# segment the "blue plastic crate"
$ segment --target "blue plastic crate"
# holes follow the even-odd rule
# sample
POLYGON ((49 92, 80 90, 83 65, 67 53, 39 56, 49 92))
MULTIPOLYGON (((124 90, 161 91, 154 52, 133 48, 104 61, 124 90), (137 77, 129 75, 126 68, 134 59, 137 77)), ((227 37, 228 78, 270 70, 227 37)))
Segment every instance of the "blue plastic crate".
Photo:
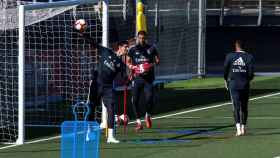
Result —
POLYGON ((62 123, 61 130, 62 135, 61 140, 61 158, 99 158, 99 148, 100 130, 99 125, 97 122, 93 121, 66 121, 62 123))

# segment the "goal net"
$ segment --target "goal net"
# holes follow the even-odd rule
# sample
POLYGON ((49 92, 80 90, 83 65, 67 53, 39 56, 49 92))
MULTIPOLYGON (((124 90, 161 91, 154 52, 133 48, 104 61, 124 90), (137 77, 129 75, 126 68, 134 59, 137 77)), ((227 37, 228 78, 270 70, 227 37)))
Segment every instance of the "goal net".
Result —
POLYGON ((0 31, 0 110, 0 142, 16 142, 20 134, 24 135, 24 132, 20 132, 27 126, 43 126, 60 125, 61 122, 67 119, 72 119, 72 110, 71 105, 79 101, 86 101, 88 93, 89 83, 91 75, 91 70, 95 67, 97 54, 90 44, 77 34, 73 28, 74 21, 81 18, 86 20, 88 25, 86 31, 99 42, 102 37, 101 9, 96 0, 83 1, 74 1, 47 3, 38 3, 30 5, 25 4, 24 19, 24 38, 19 38, 22 33, 20 27, 20 12, 19 5, 7 7, 3 7, 0 11, 0 22, 1 26, 0 31), (23 104, 24 111, 20 112, 19 108, 19 104, 23 104), (22 130, 18 128, 23 127, 19 123, 25 123, 22 130), (19 53, 19 49, 24 49, 23 53, 19 53), (18 118, 23 116, 23 122, 18 118), (23 40, 24 46, 20 47, 23 40), (24 99, 23 103, 19 101, 24 99))
MULTIPOLYGON (((91 75, 91 71, 96 65, 97 54, 90 44, 78 35, 73 29, 73 24, 76 19, 84 18, 88 23, 87 32, 98 41, 104 40, 104 34, 102 22, 102 10, 97 0, 71 0, 59 2, 47 3, 25 4, 19 1, 15 3, 3 3, 0 7, 0 22, 1 26, 0 31, 0 110, 0 142, 18 142, 19 138, 24 136, 24 127, 33 126, 56 126, 66 119, 72 119, 72 105, 79 101, 87 100, 89 82, 91 75), (20 27, 19 8, 19 4, 24 4, 24 27, 20 27)), ((143 0, 148 24, 148 38, 149 42, 156 45, 160 53, 161 63, 156 69, 156 79, 174 80, 183 79, 202 74, 204 70, 204 56, 205 0, 156 0, 143 0)), ((109 7, 109 27, 108 38, 112 47, 115 42, 135 37, 136 4, 134 0, 111 0, 109 7)))
MULTIPOLYGON (((160 65, 156 68, 156 79, 171 80, 186 79, 194 76, 203 75, 205 72, 205 62, 204 51, 206 20, 206 1, 204 0, 143 0, 145 13, 147 18, 148 42, 155 45, 159 51, 161 61, 160 65)), ((135 23, 136 15, 135 0, 112 0, 110 10, 110 34, 115 35, 110 37, 111 40, 117 38, 121 40, 128 37, 134 37, 136 33, 135 23)))
POLYGON ((200 63, 203 59, 203 45, 199 45, 205 41, 202 39, 205 36, 200 33, 205 26, 205 1, 201 0, 173 0, 172 2, 168 0, 147 0, 146 3, 147 5, 146 10, 148 25, 149 35, 150 33, 149 40, 155 43, 158 48, 160 54, 161 62, 160 66, 156 70, 157 79, 170 79, 174 80, 181 79, 186 79, 194 76, 201 75, 201 69, 203 65, 200 63))

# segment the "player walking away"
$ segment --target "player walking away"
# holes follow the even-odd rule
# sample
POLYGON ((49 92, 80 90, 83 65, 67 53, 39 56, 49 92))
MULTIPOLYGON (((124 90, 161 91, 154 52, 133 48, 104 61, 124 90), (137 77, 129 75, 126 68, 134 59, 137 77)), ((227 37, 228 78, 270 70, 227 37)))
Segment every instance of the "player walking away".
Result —
POLYGON ((90 86, 89 100, 92 111, 89 117, 92 121, 94 118, 94 112, 93 112, 95 108, 92 106, 101 106, 102 100, 107 109, 108 117, 108 134, 107 143, 119 143, 119 140, 115 139, 114 134, 114 121, 115 121, 114 117, 115 113, 114 109, 115 103, 115 95, 113 89, 113 81, 119 72, 121 72, 126 65, 124 61, 122 61, 121 56, 128 53, 128 41, 123 41, 118 43, 118 48, 115 52, 111 49, 101 46, 92 38, 87 34, 80 30, 80 35, 90 42, 94 48, 96 48, 98 52, 98 66, 94 69, 90 86))
POLYGON ((249 97, 250 81, 253 79, 254 75, 254 59, 252 55, 248 53, 246 53, 243 49, 243 45, 242 41, 238 40, 237 39, 234 43, 235 51, 227 55, 224 64, 224 73, 225 87, 229 90, 230 94, 233 104, 233 110, 236 127, 237 131, 236 132, 236 136, 244 135, 246 131, 245 127, 247 123, 248 111, 248 101, 249 97))
POLYGON ((146 128, 152 128, 151 115, 153 104, 153 82, 155 78, 154 71, 154 65, 159 64, 159 55, 157 49, 151 45, 146 42, 146 31, 139 31, 137 35, 137 44, 129 49, 127 62, 129 69, 133 72, 132 85, 132 98, 133 110, 135 114, 136 118, 136 126, 135 130, 138 131, 143 129, 140 118, 140 99, 141 91, 145 90, 144 91, 145 97, 146 115, 145 116, 146 128))

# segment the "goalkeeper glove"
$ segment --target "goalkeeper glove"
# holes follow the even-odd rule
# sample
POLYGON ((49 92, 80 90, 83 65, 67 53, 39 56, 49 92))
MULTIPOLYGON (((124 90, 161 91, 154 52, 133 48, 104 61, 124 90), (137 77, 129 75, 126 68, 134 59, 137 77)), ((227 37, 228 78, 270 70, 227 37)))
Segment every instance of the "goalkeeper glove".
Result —
POLYGON ((146 63, 141 64, 137 65, 137 69, 136 67, 135 72, 137 74, 143 74, 150 71, 150 70, 152 66, 152 64, 146 62, 146 63))

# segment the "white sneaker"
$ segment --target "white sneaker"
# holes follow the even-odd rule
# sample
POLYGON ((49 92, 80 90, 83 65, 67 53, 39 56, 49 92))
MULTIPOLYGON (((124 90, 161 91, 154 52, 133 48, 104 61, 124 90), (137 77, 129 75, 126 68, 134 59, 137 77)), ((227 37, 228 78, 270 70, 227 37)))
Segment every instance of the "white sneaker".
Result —
POLYGON ((107 126, 106 123, 101 123, 100 125, 100 129, 104 129, 108 127, 107 126))
POLYGON ((236 131, 236 136, 241 136, 242 134, 241 130, 240 129, 236 131))
POLYGON ((242 135, 241 130, 240 124, 238 122, 236 125, 236 136, 241 136, 242 135))
POLYGON ((107 139, 107 143, 112 144, 110 143, 115 144, 119 143, 121 142, 113 137, 108 137, 107 139))
POLYGON ((246 130, 244 125, 241 125, 241 135, 245 135, 246 134, 246 130))

